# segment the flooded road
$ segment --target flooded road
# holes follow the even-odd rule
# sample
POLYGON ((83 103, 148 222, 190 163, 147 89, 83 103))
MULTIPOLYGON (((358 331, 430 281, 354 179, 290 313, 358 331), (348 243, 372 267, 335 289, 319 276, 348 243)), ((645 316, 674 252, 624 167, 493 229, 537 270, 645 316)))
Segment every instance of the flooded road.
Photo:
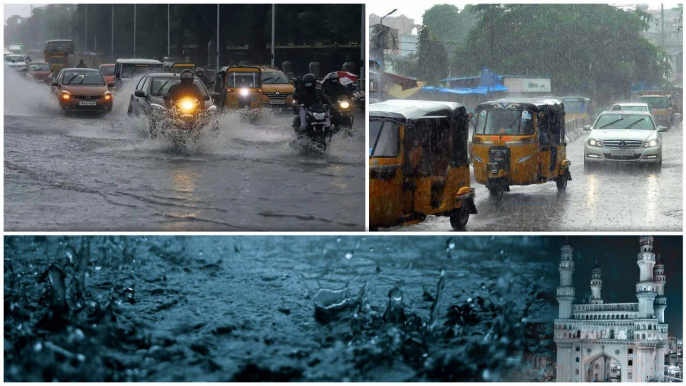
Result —
POLYGON ((7 72, 5 86, 4 146, 5 156, 5 229, 9 231, 139 231, 340 230, 345 231, 364 230, 365 184, 364 115, 356 115, 356 129, 352 135, 337 134, 325 154, 304 154, 288 145, 294 137, 291 127, 291 112, 275 113, 266 109, 253 124, 235 113, 221 117, 219 134, 205 133, 198 142, 176 150, 166 138, 148 139, 145 118, 130 118, 126 114, 130 92, 123 90, 115 94, 115 106, 112 115, 101 117, 63 117, 46 87, 26 83, 15 74, 7 72))
POLYGON ((558 253, 553 238, 527 237, 313 237, 228 237, 90 237, 84 249, 81 237, 6 237, 5 241, 5 381, 382 381, 473 381, 528 380, 521 353, 550 354, 558 253), (354 295, 366 288, 360 312, 343 311, 327 324, 315 320, 314 301, 318 289, 347 289, 354 295), (63 287, 51 274, 52 287, 39 279, 52 263, 66 273, 68 311, 54 308, 54 290, 63 287), (399 320, 386 317, 390 292, 401 295, 399 320), (72 272, 84 274, 82 296, 72 284, 72 272))
MULTIPOLYGON (((567 157, 572 163, 570 170, 573 180, 568 182, 566 194, 558 195, 554 181, 540 185, 510 187, 512 192, 505 192, 500 200, 491 198, 487 189, 472 178, 471 185, 476 191, 476 206, 479 213, 471 216, 467 225, 467 231, 681 231, 683 219, 683 136, 682 123, 663 133, 663 163, 661 171, 636 165, 608 165, 585 170, 583 164, 584 143, 587 133, 567 145, 567 157)), ((392 231, 450 231, 451 227, 447 217, 429 216, 425 222, 407 227, 393 227, 392 231)))

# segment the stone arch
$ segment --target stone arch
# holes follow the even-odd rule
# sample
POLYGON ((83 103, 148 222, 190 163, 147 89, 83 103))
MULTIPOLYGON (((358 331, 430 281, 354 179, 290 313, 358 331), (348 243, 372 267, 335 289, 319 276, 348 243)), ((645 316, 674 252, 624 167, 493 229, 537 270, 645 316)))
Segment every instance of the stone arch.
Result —
MULTIPOLYGON (((587 359, 583 362, 583 369, 590 368, 590 366, 589 365, 597 359, 603 356, 605 356, 620 363, 621 364, 622 362, 615 356, 603 350, 603 351, 587 359)), ((583 379, 580 381, 585 382, 591 382, 591 380, 589 379, 583 379)), ((625 381, 622 378, 621 381, 625 381)), ((620 376, 621 378, 621 374, 620 372, 620 376)), ((584 373, 584 377, 586 376, 584 373)))

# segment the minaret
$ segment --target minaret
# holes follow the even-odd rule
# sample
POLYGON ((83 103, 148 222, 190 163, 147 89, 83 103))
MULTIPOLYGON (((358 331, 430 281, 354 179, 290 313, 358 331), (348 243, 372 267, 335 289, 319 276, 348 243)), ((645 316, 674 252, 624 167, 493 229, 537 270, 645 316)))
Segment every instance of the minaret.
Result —
POLYGON ((572 312, 572 304, 575 298, 575 290, 572 284, 572 275, 574 271, 574 263, 572 258, 573 250, 567 240, 565 244, 561 249, 561 258, 558 269, 560 273, 560 285, 557 289, 557 300, 559 304, 559 319, 567 319, 571 318, 572 312))
POLYGON ((654 267, 654 280, 656 284, 657 290, 657 296, 654 305, 657 317, 658 317, 658 323, 664 323, 664 312, 667 306, 666 303, 667 300, 664 293, 664 287, 666 283, 666 278, 664 268, 664 262, 658 254, 657 262, 654 267))
POLYGON ((651 318, 655 315, 653 306, 657 293, 656 283, 653 280, 653 268, 655 264, 655 255, 653 252, 653 236, 640 236, 640 251, 637 257, 637 261, 640 271, 640 280, 636 285, 636 292, 639 303, 639 318, 651 318))
POLYGON ((603 302, 601 298, 602 281, 601 276, 601 269, 596 259, 596 263, 592 270, 591 289, 592 293, 591 298, 591 304, 602 304, 603 302))

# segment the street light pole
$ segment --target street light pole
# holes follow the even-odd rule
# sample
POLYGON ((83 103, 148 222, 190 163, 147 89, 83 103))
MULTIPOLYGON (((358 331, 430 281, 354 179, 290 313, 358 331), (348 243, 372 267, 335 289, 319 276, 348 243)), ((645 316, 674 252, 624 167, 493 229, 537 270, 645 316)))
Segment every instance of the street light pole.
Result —
POLYGON ((397 9, 393 9, 392 11, 380 18, 380 23, 381 31, 384 35, 383 43, 379 49, 381 63, 379 71, 378 89, 379 95, 379 99, 382 99, 383 97, 382 81, 384 70, 385 65, 384 54, 384 47, 386 43, 387 35, 386 31, 383 28, 383 19, 388 16, 389 16, 397 11, 397 9))
POLYGON ((275 4, 272 4, 272 25, 271 46, 271 66, 274 67, 275 65, 275 4))
POLYGON ((216 61, 215 76, 218 74, 219 70, 219 50, 220 44, 219 46, 220 30, 220 4, 217 4, 217 23, 216 50, 216 61))
POLYGON ((364 2, 361 6, 361 31, 360 44, 361 48, 360 57, 360 68, 359 75, 360 75, 359 79, 364 80, 365 78, 365 47, 366 36, 365 31, 365 23, 366 17, 365 6, 364 2))
POLYGON ((169 59, 170 55, 170 4, 168 4, 168 18, 167 33, 168 37, 167 52, 167 56, 169 59))
POLYGON ((111 14, 111 59, 113 63, 114 61, 114 4, 112 5, 111 14))
POLYGON ((84 49, 84 53, 87 53, 87 45, 88 41, 87 37, 88 17, 88 12, 87 14, 88 9, 88 7, 87 9, 88 4, 84 4, 85 10, 85 23, 84 36, 85 40, 84 49))
POLYGON ((137 10, 136 8, 136 4, 134 4, 134 27, 133 46, 134 44, 133 51, 133 57, 136 58, 136 18, 137 20, 136 15, 137 10))

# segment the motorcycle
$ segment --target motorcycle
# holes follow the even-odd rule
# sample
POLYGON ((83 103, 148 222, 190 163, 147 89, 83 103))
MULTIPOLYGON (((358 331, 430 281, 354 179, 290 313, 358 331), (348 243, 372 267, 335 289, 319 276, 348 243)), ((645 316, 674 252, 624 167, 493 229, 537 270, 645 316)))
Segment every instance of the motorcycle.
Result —
MULTIPOLYGON (((315 103, 306 109, 305 120, 306 118, 305 130, 299 132, 300 122, 298 115, 294 120, 294 128, 298 136, 296 143, 298 143, 306 150, 311 149, 321 152, 325 152, 333 134, 331 124, 331 114, 330 109, 326 105, 319 103, 315 103)), ((300 108, 304 108, 303 104, 300 108)))
POLYGON ((201 102, 196 98, 190 98, 186 97, 171 101, 168 109, 163 106, 155 104, 151 104, 154 112, 150 120, 149 133, 152 138, 157 137, 158 133, 162 133, 166 135, 175 146, 183 145, 189 141, 196 142, 199 138, 202 129, 210 123, 212 127, 212 131, 218 131, 218 121, 216 115, 216 106, 212 106, 206 110, 201 108, 201 102))

